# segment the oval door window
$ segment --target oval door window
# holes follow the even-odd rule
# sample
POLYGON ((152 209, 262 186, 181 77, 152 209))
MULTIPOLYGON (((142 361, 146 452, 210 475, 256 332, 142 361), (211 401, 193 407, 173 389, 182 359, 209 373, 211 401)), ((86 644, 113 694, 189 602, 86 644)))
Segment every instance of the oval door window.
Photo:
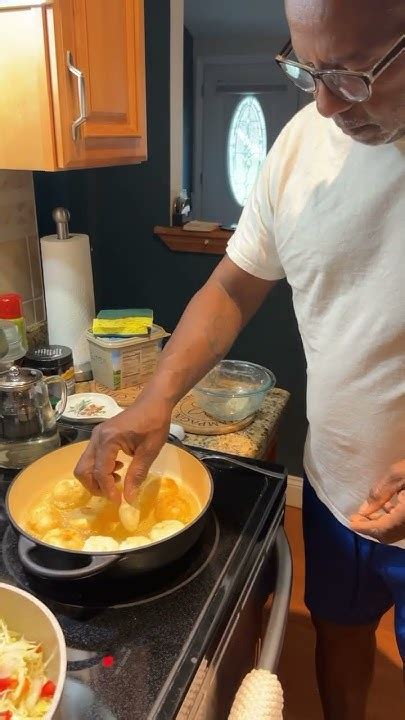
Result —
POLYGON ((256 179, 261 166, 266 157, 267 151, 267 137, 266 122, 261 104, 255 96, 247 95, 239 102, 233 114, 228 135, 227 152, 227 159, 228 179, 232 194, 235 200, 241 207, 245 205, 256 179))

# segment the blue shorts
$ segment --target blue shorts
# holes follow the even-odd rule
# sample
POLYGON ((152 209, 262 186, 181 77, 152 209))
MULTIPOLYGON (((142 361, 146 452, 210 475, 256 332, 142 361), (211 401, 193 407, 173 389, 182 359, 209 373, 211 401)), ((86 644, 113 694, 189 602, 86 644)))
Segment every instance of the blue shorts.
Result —
POLYGON ((319 499, 307 480, 304 480, 303 518, 306 565, 306 577, 305 602, 310 612, 316 617, 333 623, 347 625, 362 625, 375 623, 390 607, 395 606, 395 628, 398 647, 403 661, 405 662, 405 550, 365 539, 342 525, 319 499))

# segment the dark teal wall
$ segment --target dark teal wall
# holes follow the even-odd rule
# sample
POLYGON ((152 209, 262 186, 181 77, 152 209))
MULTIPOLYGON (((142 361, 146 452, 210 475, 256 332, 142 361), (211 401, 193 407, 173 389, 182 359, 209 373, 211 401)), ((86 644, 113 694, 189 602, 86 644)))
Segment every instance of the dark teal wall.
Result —
POLYGON ((190 198, 193 189, 193 162, 194 140, 194 44, 193 37, 189 31, 185 26, 184 31, 184 71, 183 94, 183 188, 187 189, 190 198))
MULTIPOLYGON (((67 206, 72 214, 71 231, 88 232, 92 243, 96 301, 98 307, 149 306, 155 309, 156 321, 169 330, 174 328, 186 303, 207 278, 219 259, 214 256, 171 253, 153 234, 153 225, 169 223, 170 135, 169 85, 170 27, 170 0, 146 0, 146 27, 149 160, 144 165, 58 173, 36 173, 34 177, 40 235, 53 233, 52 209, 59 205, 67 206)), ((246 359, 266 365, 276 373, 279 385, 290 390, 293 396, 283 427, 279 455, 293 473, 300 472, 302 447, 305 430, 304 399, 305 374, 302 350, 291 306, 289 288, 281 283, 269 300, 239 339, 231 353, 233 357, 246 359)))

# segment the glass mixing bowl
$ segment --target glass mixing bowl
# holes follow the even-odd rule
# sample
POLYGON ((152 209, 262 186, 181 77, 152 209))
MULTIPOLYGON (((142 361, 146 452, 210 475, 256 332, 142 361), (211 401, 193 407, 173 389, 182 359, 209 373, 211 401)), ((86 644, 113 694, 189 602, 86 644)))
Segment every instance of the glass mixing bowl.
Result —
POLYGON ((266 395, 276 385, 276 379, 272 372, 261 366, 250 362, 233 360, 223 360, 208 373, 194 388, 192 392, 197 404, 209 415, 223 422, 235 422, 243 420, 256 412, 261 407, 266 395))

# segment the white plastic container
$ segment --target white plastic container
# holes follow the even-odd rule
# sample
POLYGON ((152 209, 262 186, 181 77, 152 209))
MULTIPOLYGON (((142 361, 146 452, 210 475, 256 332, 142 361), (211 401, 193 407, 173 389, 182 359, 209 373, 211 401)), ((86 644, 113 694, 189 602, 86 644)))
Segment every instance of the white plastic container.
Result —
POLYGON ((143 384, 152 376, 156 368, 159 354, 162 348, 163 339, 170 336, 161 326, 153 325, 149 338, 132 338, 116 339, 95 337, 91 331, 87 332, 90 351, 90 357, 94 380, 114 390, 122 389, 143 384))

